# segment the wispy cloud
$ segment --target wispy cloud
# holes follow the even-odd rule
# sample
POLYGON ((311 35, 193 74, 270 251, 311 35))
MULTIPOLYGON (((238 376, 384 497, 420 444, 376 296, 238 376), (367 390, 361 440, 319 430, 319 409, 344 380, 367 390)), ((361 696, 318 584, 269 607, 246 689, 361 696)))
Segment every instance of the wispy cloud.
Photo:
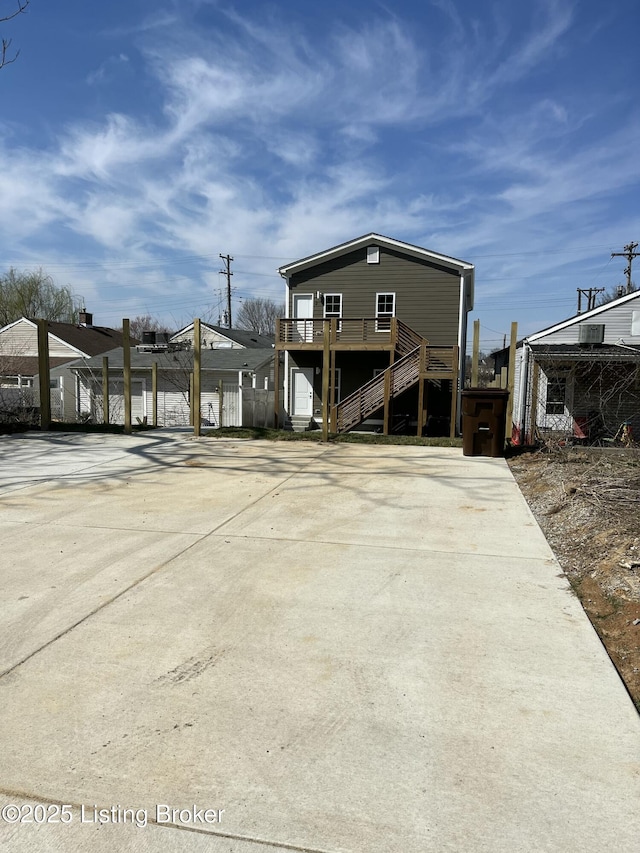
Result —
POLYGON ((107 83, 117 74, 119 69, 129 64, 129 57, 122 53, 110 57, 99 65, 97 69, 88 74, 86 80, 89 85, 95 85, 107 83))

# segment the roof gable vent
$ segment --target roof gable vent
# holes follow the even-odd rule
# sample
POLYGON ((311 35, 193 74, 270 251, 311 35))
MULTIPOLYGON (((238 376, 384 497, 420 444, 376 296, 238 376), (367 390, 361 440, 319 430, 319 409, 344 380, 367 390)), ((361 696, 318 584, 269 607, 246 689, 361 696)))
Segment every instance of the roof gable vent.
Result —
POLYGON ((604 324, 583 324, 579 326, 578 335, 578 342, 581 344, 599 344, 603 343, 605 326, 604 324))

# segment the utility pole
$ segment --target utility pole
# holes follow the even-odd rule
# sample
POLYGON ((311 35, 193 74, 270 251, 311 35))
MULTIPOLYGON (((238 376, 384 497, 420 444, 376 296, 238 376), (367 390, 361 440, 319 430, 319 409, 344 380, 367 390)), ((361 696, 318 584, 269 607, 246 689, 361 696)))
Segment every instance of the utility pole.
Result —
POLYGON ((587 311, 588 311, 596 307, 596 302, 597 294, 605 291, 605 288, 592 288, 585 289, 577 288, 578 296, 578 305, 577 314, 582 314, 582 296, 584 295, 587 299, 587 311))
POLYGON ((234 274, 231 271, 230 264, 234 259, 229 255, 219 254, 220 258, 225 262, 225 269, 219 271, 219 274, 225 275, 227 279, 227 309, 226 314, 227 326, 230 330, 232 327, 231 294, 231 276, 234 274))
POLYGON ((626 257, 628 264, 624 271, 627 278, 626 294, 633 292, 633 286, 631 278, 632 270, 632 263, 633 259, 640 256, 640 254, 634 250, 638 248, 638 242, 632 242, 624 246, 624 252, 618 253, 611 253, 612 258, 617 256, 626 257))

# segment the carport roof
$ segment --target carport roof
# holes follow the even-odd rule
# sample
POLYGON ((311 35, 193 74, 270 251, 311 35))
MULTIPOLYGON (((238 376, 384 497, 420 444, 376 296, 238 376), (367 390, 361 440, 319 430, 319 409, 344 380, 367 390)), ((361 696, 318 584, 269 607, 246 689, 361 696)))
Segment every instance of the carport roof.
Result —
POLYGON ((613 345, 548 344, 530 344, 531 351, 540 358, 563 358, 573 361, 591 361, 595 362, 610 361, 630 361, 634 362, 640 360, 640 347, 613 345))

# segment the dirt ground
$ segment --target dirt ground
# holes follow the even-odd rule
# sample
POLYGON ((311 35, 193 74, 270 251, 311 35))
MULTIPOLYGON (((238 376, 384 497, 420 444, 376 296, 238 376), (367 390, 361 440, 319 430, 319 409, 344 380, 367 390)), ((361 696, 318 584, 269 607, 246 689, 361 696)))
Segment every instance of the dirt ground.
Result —
POLYGON ((640 712, 640 449, 559 448, 511 457, 509 464, 521 490, 577 595, 640 712))

